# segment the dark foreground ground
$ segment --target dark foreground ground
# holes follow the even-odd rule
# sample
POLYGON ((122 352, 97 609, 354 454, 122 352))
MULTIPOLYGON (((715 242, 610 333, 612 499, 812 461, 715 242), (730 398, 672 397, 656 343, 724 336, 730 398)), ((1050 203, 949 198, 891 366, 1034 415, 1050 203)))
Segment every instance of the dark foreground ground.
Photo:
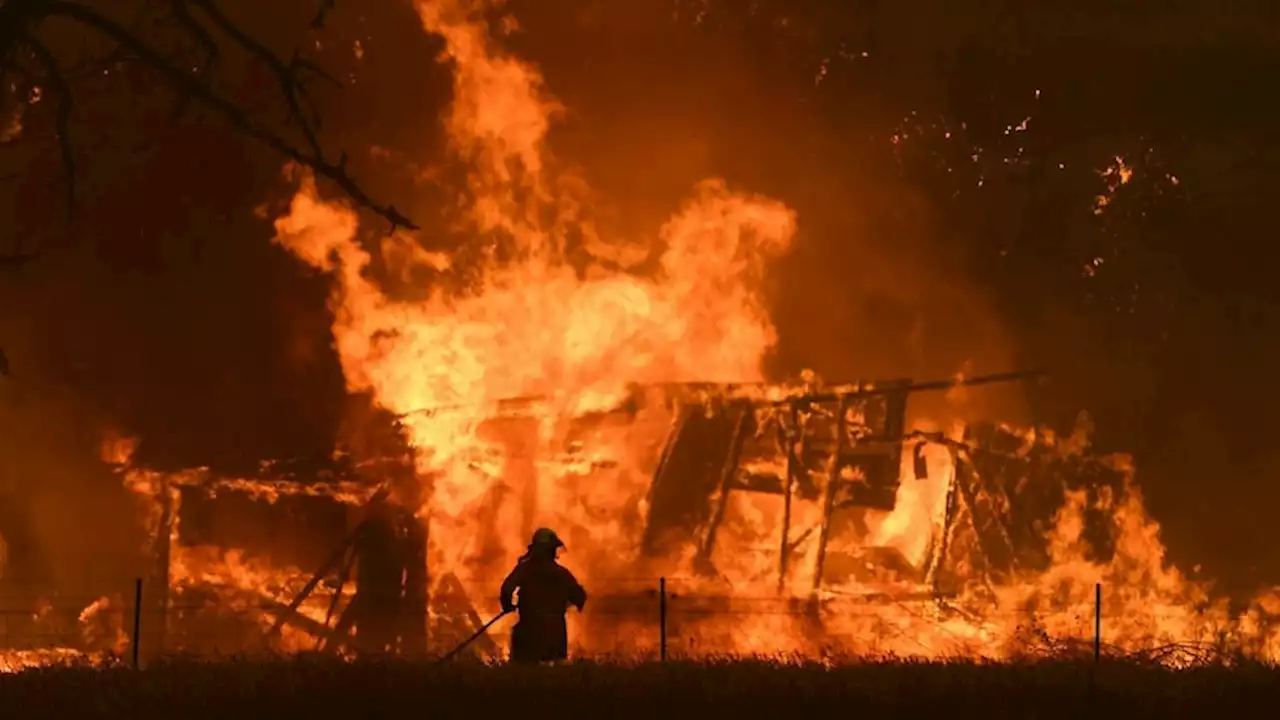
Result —
POLYGON ((646 717, 768 717, 782 719, 820 716, 1027 718, 1170 717, 1225 718, 1267 716, 1280 704, 1280 670, 1261 666, 1201 668, 1179 672, 1131 663, 1051 662, 1017 665, 983 665, 968 663, 871 663, 828 669, 817 666, 786 666, 765 662, 670 663, 626 666, 583 663, 545 669, 400 662, 351 664, 305 661, 172 663, 135 671, 125 669, 52 668, 0 676, 0 718, 220 720, 427 717, 646 717))

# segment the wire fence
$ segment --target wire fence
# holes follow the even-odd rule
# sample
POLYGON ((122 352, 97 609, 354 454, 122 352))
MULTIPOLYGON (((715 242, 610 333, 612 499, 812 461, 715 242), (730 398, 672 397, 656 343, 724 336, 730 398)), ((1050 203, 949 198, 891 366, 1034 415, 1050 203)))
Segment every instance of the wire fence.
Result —
MULTIPOLYGON (((609 586, 625 590, 591 597, 583 613, 570 613, 569 623, 576 653, 656 659, 701 655, 796 653, 800 654, 997 655, 1009 644, 1090 656, 1096 661, 1113 654, 1160 653, 1175 647, 1184 655, 1223 649, 1227 634, 1223 616, 1184 607, 1148 607, 1107 620, 1102 584, 1094 586, 1092 597, 1055 607, 971 608, 941 594, 831 593, 805 597, 715 594, 688 578, 658 578, 647 585, 638 578, 609 586)), ((149 593, 140 580, 134 586, 103 596, 0 592, 0 670, 18 652, 61 659, 65 653, 95 653, 133 664, 168 655, 221 657, 259 652, 292 653, 317 650, 341 631, 343 641, 355 640, 360 628, 336 630, 343 607, 329 594, 321 594, 299 608, 300 618, 269 639, 265 630, 276 622, 287 602, 216 592, 190 596, 175 588, 168 593, 149 593)), ((510 623, 499 623, 478 635, 476 631, 499 612, 497 597, 480 599, 436 594, 425 619, 425 638, 405 654, 440 656, 470 640, 471 649, 483 656, 501 655, 509 639, 510 623)), ((457 586, 491 587, 485 579, 469 578, 457 586)), ((1254 636, 1271 632, 1263 628, 1254 628, 1254 636)), ((1273 645, 1277 634, 1262 638, 1273 645)))

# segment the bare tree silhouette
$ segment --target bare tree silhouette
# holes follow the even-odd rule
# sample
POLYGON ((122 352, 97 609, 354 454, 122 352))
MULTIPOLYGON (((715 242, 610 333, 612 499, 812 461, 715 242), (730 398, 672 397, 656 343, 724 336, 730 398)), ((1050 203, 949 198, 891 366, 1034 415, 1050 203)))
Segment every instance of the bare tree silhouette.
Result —
MULTIPOLYGON (((356 205, 385 218, 392 227, 416 229, 417 225, 391 205, 376 202, 348 172, 348 154, 326 152, 320 139, 321 114, 310 90, 316 81, 336 87, 341 84, 296 49, 288 56, 279 54, 232 16, 218 0, 116 0, 96 3, 91 0, 0 0, 0 149, 29 135, 23 127, 37 106, 49 113, 60 159, 66 218, 74 216, 77 200, 77 165, 71 121, 76 107, 75 80, 127 65, 139 67, 168 87, 174 98, 171 120, 178 121, 196 106, 295 164, 332 183, 356 205), (216 79, 222 58, 233 53, 268 73, 275 91, 263 100, 275 106, 274 122, 218 86, 216 79), (67 36, 74 35, 80 43, 68 47, 67 36)), ((22 267, 38 257, 40 253, 19 247, 0 254, 0 267, 22 267)), ((310 29, 322 30, 337 0, 318 0, 310 29)), ((0 377, 11 374, 8 359, 0 350, 0 377)), ((0 174, 0 181, 14 181, 20 173, 0 174)))
MULTIPOLYGON (((193 105, 201 106, 237 131, 336 185, 354 203, 377 214, 396 227, 416 228, 413 222, 390 205, 376 202, 349 173, 347 153, 326 153, 318 136, 322 118, 309 90, 316 80, 337 87, 340 83, 296 50, 288 57, 280 55, 225 11, 217 0, 133 0, 111 3, 111 11, 72 0, 0 0, 0 145, 20 137, 23 113, 42 101, 51 102, 64 179, 66 212, 71 215, 75 210, 77 169, 70 126, 76 100, 71 78, 87 71, 130 63, 144 67, 174 92, 173 114, 175 121, 193 105), (267 71, 274 82, 275 95, 271 100, 283 109, 283 122, 276 127, 218 88, 214 79, 225 52, 237 52, 267 71), (46 37, 67 23, 106 45, 107 52, 90 57, 68 58, 46 37)), ((322 29, 337 0, 318 0, 311 28, 322 29)), ((35 257, 33 253, 16 253, 0 259, 1 264, 22 264, 35 257)))

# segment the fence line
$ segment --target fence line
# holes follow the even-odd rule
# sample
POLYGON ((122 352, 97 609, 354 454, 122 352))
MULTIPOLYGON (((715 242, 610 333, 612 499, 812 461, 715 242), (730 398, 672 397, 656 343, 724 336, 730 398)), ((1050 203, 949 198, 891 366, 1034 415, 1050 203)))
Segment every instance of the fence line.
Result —
MULTIPOLYGON (((691 618, 697 622, 714 617, 789 617, 815 619, 819 621, 877 619, 889 621, 872 626, 880 636, 914 641, 930 652, 935 651, 912 634, 892 621, 897 612, 966 643, 974 640, 956 634, 956 626, 925 611, 930 605, 953 618, 965 618, 965 611, 923 596, 906 601, 889 599, 875 606, 843 603, 839 600, 816 604, 805 598, 744 598, 729 596, 683 595, 670 592, 667 578, 659 577, 653 591, 647 595, 597 598, 584 613, 586 623, 594 617, 614 617, 657 623, 655 642, 659 660, 668 660, 673 632, 672 619, 691 618), (758 604, 769 601, 773 607, 758 604)), ((165 636, 179 641, 177 647, 191 643, 205 648, 208 644, 199 640, 212 636, 245 639, 248 626, 263 619, 265 610, 278 610, 278 606, 210 600, 192 603, 148 606, 141 578, 135 582, 132 602, 112 605, 103 622, 117 621, 113 636, 127 637, 130 663, 137 668, 146 642, 158 643, 149 653, 172 651, 175 647, 164 647, 165 636), (234 633, 226 626, 206 633, 193 624, 164 631, 173 619, 183 623, 182 613, 211 611, 209 619, 251 621, 234 633)), ((20 638, 27 649, 44 641, 65 646, 92 644, 80 637, 81 628, 75 624, 44 628, 30 610, 0 608, 0 655, 13 647, 8 618, 28 616, 20 638)), ((1062 617, 1062 612, 1044 613, 1029 609, 973 612, 965 621, 977 626, 1010 621, 1027 621, 1032 627, 1050 615, 1062 617)), ((1092 646, 1094 662, 1101 662, 1103 651, 1102 583, 1096 583, 1092 605, 1092 646)), ((438 624, 466 626, 475 622, 475 612, 433 612, 429 619, 438 624)), ((1153 609, 1138 620, 1183 619, 1195 621, 1195 612, 1153 609)), ((73 617, 79 622, 82 608, 68 605, 51 609, 65 621, 73 617)), ((1052 642, 1083 643, 1085 634, 1071 633, 1052 642)), ((1078 614, 1067 618, 1083 627, 1088 618, 1078 614)))
MULTIPOLYGON (((795 601, 779 600, 775 604, 807 606, 798 608, 778 607, 703 607, 686 605, 699 601, 731 606, 739 603, 733 596, 680 596, 656 592, 649 598, 595 598, 588 606, 584 615, 619 616, 633 616, 643 614, 646 608, 653 608, 655 620, 666 616, 745 615, 808 617, 830 615, 853 618, 866 617, 881 617, 898 612, 914 613, 916 605, 923 606, 934 605, 930 600, 887 601, 873 605, 846 606, 837 604, 825 605, 818 603, 818 610, 811 609, 809 601, 801 597, 795 601), (624 607, 599 607, 605 601, 624 607), (834 606, 835 610, 822 611, 834 606)), ((210 611, 228 616, 275 611, 284 603, 245 604, 210 601, 151 608, 133 601, 123 606, 114 606, 115 611, 128 610, 130 619, 135 615, 148 617, 187 612, 210 611)), ((939 608, 941 612, 967 617, 976 622, 1057 617, 1065 615, 1067 611, 995 610, 970 611, 963 607, 954 607, 945 603, 939 608)), ((1142 619, 1168 620, 1196 618, 1195 612, 1173 610, 1167 611, 1149 610, 1143 613, 1142 619)), ((66 617, 77 615, 86 608, 82 605, 51 606, 49 613, 66 617)), ((1095 614, 1092 602, 1088 615, 1076 615, 1072 618, 1082 623, 1095 621, 1094 635, 1101 632, 1100 612, 1095 614)), ((40 614, 21 609, 0 609, 0 623, 6 617, 37 618, 40 614)), ((432 609, 431 616, 440 618, 469 617, 469 612, 432 609)))

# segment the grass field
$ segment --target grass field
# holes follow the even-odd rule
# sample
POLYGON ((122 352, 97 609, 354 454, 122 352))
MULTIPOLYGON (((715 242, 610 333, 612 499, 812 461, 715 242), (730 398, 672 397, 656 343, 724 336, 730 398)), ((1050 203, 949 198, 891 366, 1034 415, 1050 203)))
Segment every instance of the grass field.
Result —
POLYGON ((1147 664, 1050 661, 1022 664, 870 662, 832 668, 761 661, 678 662, 626 665, 581 662, 558 667, 525 668, 415 662, 359 663, 282 660, 269 662, 167 663, 136 671, 125 668, 47 668, 0 676, 0 718, 210 720, 429 717, 582 717, 586 718, 769 717, 785 720, 825 716, 914 718, 918 717, 1029 718, 1170 717, 1229 718, 1271 714, 1280 702, 1280 670, 1256 665, 1174 671, 1147 664))

